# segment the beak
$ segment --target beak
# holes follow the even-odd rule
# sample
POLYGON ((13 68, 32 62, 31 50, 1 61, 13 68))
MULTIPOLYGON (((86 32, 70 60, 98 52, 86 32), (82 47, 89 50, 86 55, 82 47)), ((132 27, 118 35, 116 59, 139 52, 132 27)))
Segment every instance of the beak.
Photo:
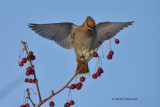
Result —
POLYGON ((94 31, 94 28, 89 28, 90 31, 94 31))

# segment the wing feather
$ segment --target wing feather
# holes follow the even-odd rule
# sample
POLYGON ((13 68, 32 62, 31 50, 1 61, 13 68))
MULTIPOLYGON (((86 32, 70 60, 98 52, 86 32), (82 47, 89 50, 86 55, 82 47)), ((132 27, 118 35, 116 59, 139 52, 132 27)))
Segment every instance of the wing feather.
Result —
POLYGON ((133 21, 131 22, 103 22, 99 23, 96 25, 97 35, 97 44, 98 42, 103 40, 106 34, 107 31, 109 34, 108 38, 106 39, 109 39, 116 35, 118 32, 124 28, 130 26, 128 25, 132 25, 133 21))
POLYGON ((77 26, 72 23, 60 23, 44 24, 35 24, 31 23, 30 25, 29 23, 29 28, 30 28, 38 34, 43 37, 48 39, 53 40, 58 44, 64 48, 68 49, 72 49, 73 47, 74 33, 77 26))

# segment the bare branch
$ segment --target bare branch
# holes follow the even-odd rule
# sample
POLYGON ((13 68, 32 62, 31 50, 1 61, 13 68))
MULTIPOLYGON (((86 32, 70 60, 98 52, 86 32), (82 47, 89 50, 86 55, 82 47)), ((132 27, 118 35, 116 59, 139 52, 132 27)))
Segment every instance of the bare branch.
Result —
POLYGON ((33 106, 34 107, 36 107, 31 98, 30 97, 30 93, 28 88, 27 87, 27 92, 28 96, 27 97, 31 102, 33 106))

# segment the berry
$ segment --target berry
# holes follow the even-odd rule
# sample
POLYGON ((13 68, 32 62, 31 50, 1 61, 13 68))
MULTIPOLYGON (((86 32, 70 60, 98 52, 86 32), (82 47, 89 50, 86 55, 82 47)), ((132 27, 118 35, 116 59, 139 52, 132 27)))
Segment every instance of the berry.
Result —
POLYGON ((25 107, 25 105, 21 105, 20 107, 25 107))
POLYGON ((30 60, 35 60, 35 56, 33 55, 29 57, 32 59, 30 60))
POLYGON ((92 76, 93 79, 96 79, 97 77, 96 73, 95 75, 94 73, 92 76))
POLYGON ((29 107, 31 106, 27 103, 26 102, 25 107, 29 107))
POLYGON ((76 89, 79 90, 82 88, 77 84, 76 85, 76 89))
POLYGON ((27 77, 25 80, 26 83, 30 81, 29 80, 27 77))
POLYGON ((30 72, 28 71, 26 71, 26 75, 29 76, 30 74, 30 72))
POLYGON ((23 58, 22 61, 24 63, 28 62, 27 61, 27 58, 23 58))
POLYGON ((32 83, 36 83, 36 79, 34 79, 33 78, 32 83))
POLYGON ((97 71, 101 73, 103 73, 103 70, 100 66, 97 71))
POLYGON ((96 72, 96 74, 98 77, 102 75, 101 74, 100 72, 96 72))
POLYGON ((114 55, 114 53, 112 50, 110 51, 109 52, 110 55, 114 55))
POLYGON ((70 105, 74 105, 74 100, 71 100, 70 103, 70 105))
POLYGON ((29 79, 29 83, 32 83, 32 79, 29 79))
POLYGON ((35 74, 35 70, 32 70, 31 73, 31 75, 34 75, 35 74))
POLYGON ((52 101, 50 101, 49 106, 52 106, 50 107, 54 106, 54 102, 52 101))
POLYGON ((93 55, 93 57, 98 57, 98 53, 96 52, 94 52, 93 55))
POLYGON ((23 62, 20 62, 19 65, 20 66, 22 67, 23 66, 23 62))
POLYGON ((75 89, 76 87, 76 85, 75 84, 71 84, 70 89, 75 89))
POLYGON ((66 103, 65 103, 64 107, 70 107, 70 103, 68 102, 66 103))
POLYGON ((29 55, 32 56, 33 54, 33 52, 31 51, 29 51, 29 55))
POLYGON ((112 59, 112 55, 108 54, 107 57, 108 59, 112 59))
POLYGON ((80 79, 81 82, 84 82, 85 81, 85 77, 82 76, 80 79))
POLYGON ((84 86, 83 85, 80 81, 78 84, 75 85, 78 85, 80 87, 84 86))
POLYGON ((115 39, 115 43, 118 44, 119 44, 119 40, 117 39, 115 39))
POLYGON ((29 67, 28 66, 27 71, 31 72, 33 70, 31 69, 33 68, 29 67))

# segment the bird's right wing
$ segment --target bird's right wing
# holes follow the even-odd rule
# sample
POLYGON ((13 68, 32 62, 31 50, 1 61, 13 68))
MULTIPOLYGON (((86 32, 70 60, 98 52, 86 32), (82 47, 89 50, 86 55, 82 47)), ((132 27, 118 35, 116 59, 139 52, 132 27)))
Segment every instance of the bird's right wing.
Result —
POLYGON ((68 49, 72 49, 73 47, 74 34, 75 30, 78 27, 72 23, 60 23, 44 24, 31 24, 33 23, 29 24, 29 28, 30 28, 41 36, 48 39, 53 40, 58 44, 64 48, 68 49))

